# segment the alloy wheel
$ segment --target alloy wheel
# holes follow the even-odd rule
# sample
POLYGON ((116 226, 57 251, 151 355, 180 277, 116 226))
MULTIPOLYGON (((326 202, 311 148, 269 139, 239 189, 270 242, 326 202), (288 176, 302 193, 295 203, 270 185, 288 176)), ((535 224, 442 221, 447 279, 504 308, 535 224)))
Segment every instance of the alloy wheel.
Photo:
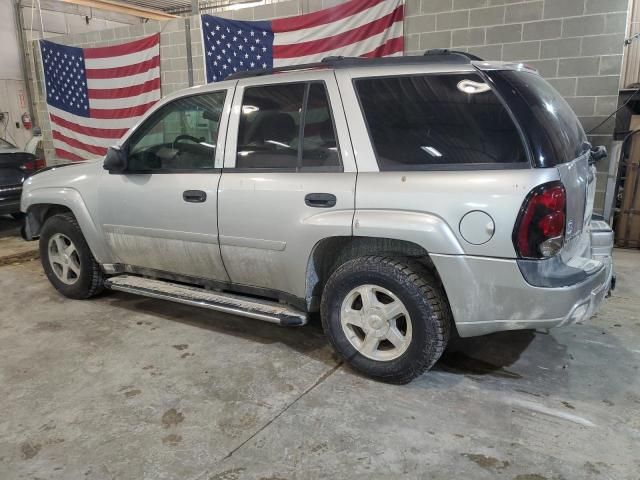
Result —
POLYGON ((401 356, 408 348, 411 342, 412 334, 412 323, 408 312, 405 306, 397 296, 385 288, 375 285, 368 284, 356 287, 348 293, 342 303, 340 318, 342 328, 348 340, 357 351, 369 359, 380 361, 391 361, 401 356))
POLYGON ((50 264, 55 275, 60 281, 68 285, 73 285, 78 281, 81 271, 81 266, 78 252, 73 242, 65 235, 60 233, 56 233, 49 239, 48 246, 48 255, 50 264))

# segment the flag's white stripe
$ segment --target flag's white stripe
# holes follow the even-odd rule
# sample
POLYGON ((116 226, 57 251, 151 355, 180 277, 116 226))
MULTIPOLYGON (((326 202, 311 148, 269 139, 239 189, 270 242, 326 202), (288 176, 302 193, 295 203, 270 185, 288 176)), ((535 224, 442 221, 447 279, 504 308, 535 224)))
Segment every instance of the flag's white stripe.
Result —
POLYGON ((277 58, 274 59, 274 67, 278 67, 299 64, 313 63, 321 61, 325 57, 337 55, 348 56, 360 56, 372 51, 382 45, 387 41, 395 38, 402 37, 403 24, 401 20, 394 23, 391 27, 380 33, 358 42, 331 50, 312 55, 281 59, 277 58))
POLYGON ((113 99, 96 99, 90 98, 89 101, 90 108, 101 109, 106 109, 127 108, 145 104, 159 100, 161 97, 159 88, 139 95, 113 99))
POLYGON ((103 138, 99 137, 91 136, 82 134, 61 126, 54 122, 52 125, 52 130, 58 131, 58 132, 67 137, 72 138, 86 144, 91 145, 102 147, 106 148, 113 145, 116 145, 120 139, 103 138))
POLYGON ((147 81, 151 80, 160 76, 160 67, 156 67, 145 72, 124 77, 116 78, 94 79, 87 79, 87 85, 89 89, 99 89, 122 88, 145 83, 147 81))
POLYGON ((356 13, 349 17, 331 23, 305 29, 296 30, 288 32, 276 33, 274 37, 274 45, 291 45, 304 42, 324 39, 349 30, 356 28, 374 21, 394 11, 401 4, 397 1, 384 1, 364 11, 356 13))
POLYGON ((154 57, 159 55, 159 48, 157 45, 148 49, 126 55, 100 58, 85 58, 85 65, 86 69, 104 69, 128 66, 140 63, 149 60, 154 57))
POLYGON ((55 139, 53 140, 54 148, 58 148, 74 154, 84 159, 100 158, 100 156, 94 153, 89 152, 79 148, 74 147, 70 145, 65 142, 55 139))
POLYGON ((47 106, 50 113, 75 124, 86 127, 108 129, 121 129, 128 128, 133 125, 143 117, 143 116, 118 119, 97 119, 84 117, 75 115, 49 105, 47 106))

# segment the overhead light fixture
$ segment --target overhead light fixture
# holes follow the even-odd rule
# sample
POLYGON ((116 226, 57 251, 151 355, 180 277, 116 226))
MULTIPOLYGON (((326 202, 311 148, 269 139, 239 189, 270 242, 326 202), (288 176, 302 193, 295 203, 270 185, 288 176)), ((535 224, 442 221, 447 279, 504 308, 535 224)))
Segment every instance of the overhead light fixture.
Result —
POLYGON ((228 9, 231 10, 238 10, 246 8, 254 7, 263 5, 265 4, 265 0, 255 0, 257 1, 253 1, 234 3, 230 5, 229 5, 228 9))
POLYGON ((490 90, 490 86, 485 83, 472 81, 472 80, 465 79, 460 81, 457 85, 457 88, 462 92, 468 94, 474 94, 486 92, 490 90))

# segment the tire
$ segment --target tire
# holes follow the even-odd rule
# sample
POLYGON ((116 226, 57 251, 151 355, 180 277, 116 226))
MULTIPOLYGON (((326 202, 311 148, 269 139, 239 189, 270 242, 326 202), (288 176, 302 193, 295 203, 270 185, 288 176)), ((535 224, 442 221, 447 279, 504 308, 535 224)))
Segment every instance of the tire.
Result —
POLYGON ((15 213, 11 213, 11 215, 15 221, 16 220, 19 221, 24 219, 25 218, 25 214, 22 212, 13 212, 15 213))
POLYGON ((331 275, 324 288, 321 305, 321 316, 324 331, 333 347, 342 358, 356 370, 377 380, 397 384, 406 384, 432 367, 444 352, 451 330, 451 315, 446 296, 440 284, 428 270, 416 261, 405 258, 366 256, 347 261, 331 275), (351 325, 349 319, 355 319, 361 326, 351 325), (376 350, 371 350, 371 345, 377 341, 376 350), (369 309, 365 315, 365 297, 369 309), (367 341, 370 334, 374 337, 372 342, 367 341), (386 338, 393 338, 393 343, 386 338))
POLYGON ((74 299, 87 299, 100 293, 104 288, 104 276, 98 264, 94 258, 88 246, 75 217, 70 213, 64 213, 55 215, 47 219, 40 233, 39 248, 42 265, 46 275, 51 283, 62 295, 74 299), (60 256, 64 253, 58 251, 58 240, 62 240, 64 245, 67 241, 74 247, 73 252, 64 259, 60 256), (64 266, 57 262, 57 258, 67 264, 68 276, 61 275, 61 271, 64 271, 64 266))

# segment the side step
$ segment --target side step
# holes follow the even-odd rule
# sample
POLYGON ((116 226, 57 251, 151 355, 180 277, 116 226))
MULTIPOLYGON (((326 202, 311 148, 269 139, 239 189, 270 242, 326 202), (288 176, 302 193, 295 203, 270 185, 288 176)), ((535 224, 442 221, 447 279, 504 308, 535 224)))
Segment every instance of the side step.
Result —
POLYGON ((197 288, 161 280, 145 278, 131 275, 121 275, 108 278, 105 282, 105 286, 111 289, 159 299, 171 301, 251 318, 278 324, 284 326, 301 326, 307 324, 307 314, 289 306, 275 302, 197 288))

